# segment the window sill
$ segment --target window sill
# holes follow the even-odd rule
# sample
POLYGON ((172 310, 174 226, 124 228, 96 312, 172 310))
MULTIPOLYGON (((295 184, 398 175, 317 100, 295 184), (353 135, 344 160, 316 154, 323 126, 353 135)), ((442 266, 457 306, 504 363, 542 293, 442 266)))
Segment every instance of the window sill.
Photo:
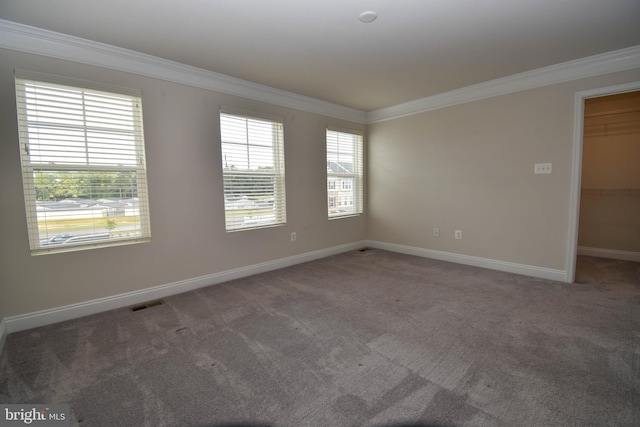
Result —
POLYGON ((151 241, 150 237, 145 238, 125 239, 110 242, 89 244, 69 245, 68 246, 62 245, 56 247, 40 248, 31 250, 31 256, 38 256, 59 253, 74 252, 108 247, 129 245, 143 243, 147 243, 151 241))

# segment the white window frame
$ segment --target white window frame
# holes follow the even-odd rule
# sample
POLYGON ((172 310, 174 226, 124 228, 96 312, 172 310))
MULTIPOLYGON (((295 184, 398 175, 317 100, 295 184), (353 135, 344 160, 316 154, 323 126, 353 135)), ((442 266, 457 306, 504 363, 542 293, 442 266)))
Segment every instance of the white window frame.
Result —
POLYGON ((364 212, 364 137, 362 132, 331 126, 326 127, 327 193, 328 219, 334 219, 360 215, 364 212), (333 196, 339 201, 332 206, 330 201, 333 196), (340 185, 335 185, 336 181, 340 185))
MULTIPOLYGON (((24 70, 15 70, 16 95, 23 184, 30 250, 32 255, 83 250, 111 246, 147 242, 151 239, 143 128, 141 91, 136 90, 24 70), (129 210, 134 225, 124 232, 104 226, 114 212, 121 216, 126 208, 111 208, 98 205, 86 212, 87 218, 93 222, 89 229, 66 234, 62 240, 54 227, 55 221, 46 212, 46 202, 37 202, 36 173, 40 176, 60 174, 79 179, 82 175, 89 176, 95 173, 123 173, 135 177, 135 191, 130 186, 131 203, 135 202, 136 207, 129 210), (116 123, 110 116, 114 103, 125 109, 116 123), (72 152, 82 146, 87 151, 86 158, 82 161, 72 152), (80 109, 65 97, 66 93, 83 100, 80 109), (89 112, 91 108, 85 99, 91 99, 99 112, 89 112), (98 144, 91 135, 100 132, 104 139, 98 144), (73 120, 66 121, 55 114, 73 115, 73 120), (72 135, 84 135, 72 143, 72 135), (53 157, 43 153, 60 153, 53 157)), ((70 210, 69 218, 79 218, 78 211, 70 210)))
POLYGON ((225 226, 226 232, 232 232, 285 225, 287 220, 286 211, 285 161, 284 148, 284 118, 266 114, 252 112, 226 106, 220 106, 220 127, 222 167, 224 190, 225 226), (237 155, 242 149, 246 156, 246 164, 239 166, 230 163, 229 158, 237 155), (270 135, 265 134, 264 129, 270 129, 270 135), (248 186, 252 190, 245 190, 248 186), (243 178, 246 182, 242 183, 243 178))

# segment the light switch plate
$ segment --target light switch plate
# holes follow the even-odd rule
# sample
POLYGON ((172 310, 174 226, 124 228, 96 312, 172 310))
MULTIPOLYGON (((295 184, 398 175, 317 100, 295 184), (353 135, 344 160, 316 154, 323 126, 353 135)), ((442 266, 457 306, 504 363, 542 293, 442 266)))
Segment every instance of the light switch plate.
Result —
POLYGON ((537 174, 551 174, 552 172, 552 163, 536 163, 534 167, 534 173, 537 174))

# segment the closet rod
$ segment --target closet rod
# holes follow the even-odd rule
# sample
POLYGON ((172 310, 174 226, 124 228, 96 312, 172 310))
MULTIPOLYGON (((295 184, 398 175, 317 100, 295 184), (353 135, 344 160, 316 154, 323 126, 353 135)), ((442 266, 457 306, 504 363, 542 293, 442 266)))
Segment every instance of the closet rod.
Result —
POLYGON ((640 114, 640 110, 634 110, 632 111, 621 112, 613 113, 601 113, 585 114, 585 119, 588 118, 603 118, 614 117, 630 115, 636 114, 640 114))

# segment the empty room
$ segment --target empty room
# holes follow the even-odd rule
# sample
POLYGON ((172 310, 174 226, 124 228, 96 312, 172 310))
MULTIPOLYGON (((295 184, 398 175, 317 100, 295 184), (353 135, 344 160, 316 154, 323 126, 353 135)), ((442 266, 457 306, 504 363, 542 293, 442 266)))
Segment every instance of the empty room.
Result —
POLYGON ((640 426, 640 4, 637 0, 447 1, 401 0, 303 1, 0 0, 0 425, 289 427, 298 426, 438 427, 469 426, 640 426))

